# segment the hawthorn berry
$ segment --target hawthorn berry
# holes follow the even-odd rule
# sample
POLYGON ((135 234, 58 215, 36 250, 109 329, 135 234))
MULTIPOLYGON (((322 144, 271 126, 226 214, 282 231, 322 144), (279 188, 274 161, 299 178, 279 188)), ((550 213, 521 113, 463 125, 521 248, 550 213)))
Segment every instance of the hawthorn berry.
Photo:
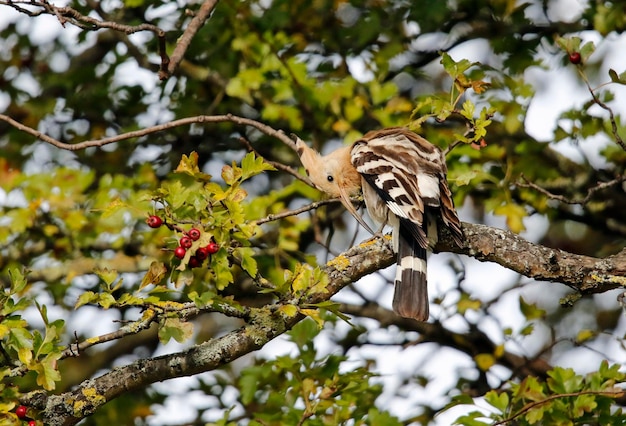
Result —
POLYGON ((190 248, 192 246, 193 242, 191 238, 187 236, 183 236, 180 240, 180 246, 186 249, 190 248))
POLYGON ((210 255, 209 250, 207 247, 201 247, 199 248, 198 248, 195 255, 198 259, 202 261, 206 259, 210 255))
POLYGON ((158 216, 154 215, 150 215, 146 220, 146 222, 150 228, 158 228, 163 224, 163 220, 158 216))
POLYGON ((188 236, 194 241, 198 240, 200 238, 201 234, 200 230, 199 230, 196 228, 191 228, 187 233, 188 236))
POLYGON ((578 52, 573 52, 569 54, 569 61, 573 64, 577 65, 581 63, 582 59, 581 54, 578 52))
POLYGON ((190 268, 194 268, 198 267, 202 264, 202 260, 201 260, 196 256, 191 256, 189 260, 188 265, 190 268))
POLYGON ((17 417, 21 419, 25 418, 27 413, 27 407, 23 405, 21 405, 17 407, 16 412, 17 417))
POLYGON ((212 241, 205 247, 203 247, 207 250, 208 254, 215 254, 219 249, 219 245, 216 243, 212 241))
POLYGON ((184 247, 180 246, 178 246, 174 251, 174 256, 178 258, 179 259, 183 259, 186 253, 186 249, 184 247))

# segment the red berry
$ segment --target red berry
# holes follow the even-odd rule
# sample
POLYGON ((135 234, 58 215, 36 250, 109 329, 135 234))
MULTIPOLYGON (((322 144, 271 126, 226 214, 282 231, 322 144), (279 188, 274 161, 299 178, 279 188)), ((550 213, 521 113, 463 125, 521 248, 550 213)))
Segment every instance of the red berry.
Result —
POLYGON ((146 222, 150 228, 158 228, 163 224, 163 220, 158 216, 154 215, 150 215, 146 220, 146 222))
POLYGON ((35 420, 31 420, 28 422, 28 426, 36 426, 36 422, 35 420))
POLYGON ((180 240, 180 246, 186 249, 190 248, 192 246, 193 242, 191 238, 187 236, 183 236, 180 240))
POLYGON ((198 259, 202 261, 206 259, 210 255, 209 251, 207 247, 201 247, 199 248, 198 248, 195 255, 198 259))
POLYGON ((174 250, 174 256, 178 258, 179 259, 183 259, 186 253, 186 249, 180 246, 174 250))
POLYGON ((16 412, 17 417, 21 419, 25 418, 27 413, 27 407, 23 405, 21 405, 17 407, 16 412))
POLYGON ((202 264, 202 260, 201 260, 196 256, 192 256, 191 258, 190 256, 189 262, 188 264, 190 268, 194 268, 198 267, 202 264))
POLYGON ((201 231, 196 228, 191 228, 187 233, 187 234, 191 239, 195 241, 199 239, 201 235, 201 231))
POLYGON ((578 52, 573 52, 569 54, 569 59, 571 63, 576 65, 581 63, 582 59, 581 54, 578 52))
POLYGON ((219 249, 219 245, 218 244, 214 242, 210 242, 205 248, 207 250, 208 254, 212 254, 216 253, 219 249))

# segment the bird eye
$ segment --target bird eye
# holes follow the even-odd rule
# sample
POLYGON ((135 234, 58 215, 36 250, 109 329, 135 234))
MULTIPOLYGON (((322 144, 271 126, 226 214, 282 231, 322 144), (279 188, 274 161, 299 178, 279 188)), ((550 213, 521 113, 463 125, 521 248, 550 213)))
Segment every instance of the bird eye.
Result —
POLYGON ((328 175, 330 176, 327 176, 327 180, 330 182, 333 182, 334 181, 334 177, 332 175, 328 175))

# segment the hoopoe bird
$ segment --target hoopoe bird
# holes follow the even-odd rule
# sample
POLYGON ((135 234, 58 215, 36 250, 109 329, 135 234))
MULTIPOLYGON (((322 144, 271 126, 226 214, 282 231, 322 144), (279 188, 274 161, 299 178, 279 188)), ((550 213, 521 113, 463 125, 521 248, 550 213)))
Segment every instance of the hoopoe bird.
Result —
POLYGON ((366 230, 375 235, 380 234, 385 225, 391 225, 393 248, 397 256, 394 294, 392 306, 394 311, 403 317, 426 321, 430 315, 427 288, 427 250, 432 249, 438 240, 437 218, 448 228, 456 244, 462 246, 464 237, 446 178, 447 169, 444 155, 440 149, 422 137, 404 128, 397 127, 369 132, 350 146, 342 147, 323 157, 300 139, 296 139, 297 152, 309 178, 318 189, 333 197, 339 197, 343 205, 366 230), (382 225, 378 232, 373 231, 355 209, 350 197, 362 192, 368 214, 375 221, 382 225))

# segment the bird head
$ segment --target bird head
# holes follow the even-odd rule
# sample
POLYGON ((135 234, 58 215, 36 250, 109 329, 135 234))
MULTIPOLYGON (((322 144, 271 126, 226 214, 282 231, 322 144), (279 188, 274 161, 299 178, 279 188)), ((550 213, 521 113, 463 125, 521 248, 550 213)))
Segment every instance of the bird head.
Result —
POLYGON ((351 162, 351 152, 352 146, 348 146, 340 148, 325 156, 308 147, 300 138, 296 138, 296 149, 309 178, 316 188, 324 192, 333 197, 339 197, 342 203, 345 207, 365 229, 372 233, 374 233, 357 212, 351 200, 351 196, 357 194, 361 189, 361 177, 351 162))

